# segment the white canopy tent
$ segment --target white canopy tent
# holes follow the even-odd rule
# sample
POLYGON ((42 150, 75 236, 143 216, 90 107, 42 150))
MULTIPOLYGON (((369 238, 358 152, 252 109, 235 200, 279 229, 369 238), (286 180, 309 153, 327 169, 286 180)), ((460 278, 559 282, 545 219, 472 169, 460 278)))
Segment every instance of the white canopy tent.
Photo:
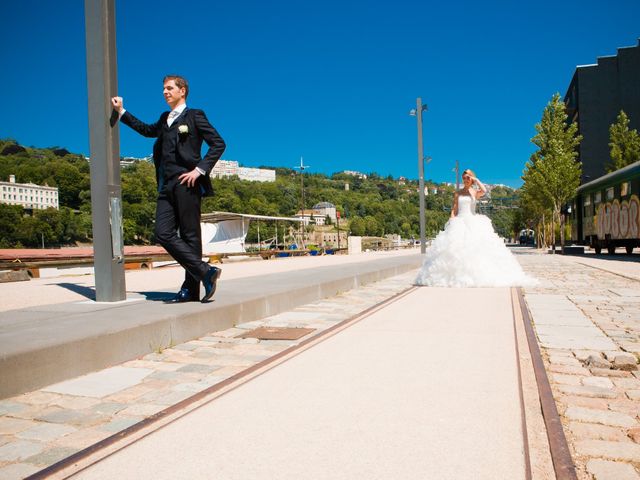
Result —
POLYGON ((216 253, 240 253, 245 252, 245 240, 251 220, 299 222, 304 221, 298 218, 243 214, 228 212, 212 212, 201 215, 201 222, 203 253, 205 255, 216 253))

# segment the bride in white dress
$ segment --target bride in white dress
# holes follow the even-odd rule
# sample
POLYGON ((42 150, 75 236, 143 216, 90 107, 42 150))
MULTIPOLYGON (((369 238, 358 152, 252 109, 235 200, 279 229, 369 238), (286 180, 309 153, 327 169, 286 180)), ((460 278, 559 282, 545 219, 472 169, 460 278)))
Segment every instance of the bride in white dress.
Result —
POLYGON ((416 279, 418 285, 453 287, 493 287, 534 285, 538 281, 526 275, 513 255, 495 232, 488 217, 475 213, 476 201, 486 193, 486 188, 475 176, 473 171, 465 170, 462 175, 464 187, 455 193, 451 218, 426 251, 424 263, 416 279))

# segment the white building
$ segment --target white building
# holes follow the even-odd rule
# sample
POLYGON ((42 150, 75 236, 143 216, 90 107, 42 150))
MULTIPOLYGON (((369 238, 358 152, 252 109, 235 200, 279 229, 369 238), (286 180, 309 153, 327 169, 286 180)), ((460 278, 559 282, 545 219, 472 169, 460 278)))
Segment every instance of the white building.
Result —
POLYGON ((298 211, 295 215, 296 218, 301 218, 303 225, 307 226, 312 223, 320 226, 325 225, 326 215, 320 213, 314 209, 315 210, 310 210, 298 211))
POLYGON ((276 178, 276 174, 275 170, 254 168, 244 167, 240 167, 238 161, 218 160, 211 172, 209 176, 220 178, 232 176, 237 176, 242 180, 266 182, 273 182, 276 178))
POLYGON ((353 176, 363 179, 367 179, 367 175, 358 171, 346 170, 342 171, 343 174, 347 174, 353 176))
POLYGON ((317 213, 315 214, 325 216, 323 217, 329 216, 334 224, 336 223, 337 219, 336 206, 328 202, 320 202, 313 206, 313 210, 317 213))
POLYGON ((15 175, 10 175, 9 182, 0 181, 0 203, 15 205, 19 205, 26 209, 34 209, 59 208, 58 189, 57 187, 42 186, 30 183, 24 184, 20 183, 16 183, 15 175))

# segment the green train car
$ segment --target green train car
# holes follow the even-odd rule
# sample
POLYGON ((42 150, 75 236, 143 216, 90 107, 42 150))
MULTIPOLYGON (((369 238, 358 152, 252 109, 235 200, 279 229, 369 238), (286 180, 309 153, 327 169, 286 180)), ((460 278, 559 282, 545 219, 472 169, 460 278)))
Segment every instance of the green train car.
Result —
POLYGON ((640 246, 640 162, 636 162, 625 167, 582 185, 578 189, 571 213, 572 225, 572 241, 584 245, 589 245, 599 254, 605 248, 609 254, 614 254, 617 247, 625 247, 628 254, 632 253, 634 248, 640 246))

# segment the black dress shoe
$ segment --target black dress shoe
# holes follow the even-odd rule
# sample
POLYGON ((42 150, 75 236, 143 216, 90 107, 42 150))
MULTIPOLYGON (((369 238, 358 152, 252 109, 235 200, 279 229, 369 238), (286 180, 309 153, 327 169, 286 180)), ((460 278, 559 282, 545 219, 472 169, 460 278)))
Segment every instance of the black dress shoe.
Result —
POLYGON ((221 275, 221 269, 214 267, 210 267, 208 271, 202 281, 205 290, 205 294, 201 301, 201 302, 205 303, 212 297, 215 292, 217 285, 217 281, 221 275))
POLYGON ((189 290, 185 288, 183 288, 168 302, 171 303, 180 303, 187 302, 195 300, 193 299, 189 290))

